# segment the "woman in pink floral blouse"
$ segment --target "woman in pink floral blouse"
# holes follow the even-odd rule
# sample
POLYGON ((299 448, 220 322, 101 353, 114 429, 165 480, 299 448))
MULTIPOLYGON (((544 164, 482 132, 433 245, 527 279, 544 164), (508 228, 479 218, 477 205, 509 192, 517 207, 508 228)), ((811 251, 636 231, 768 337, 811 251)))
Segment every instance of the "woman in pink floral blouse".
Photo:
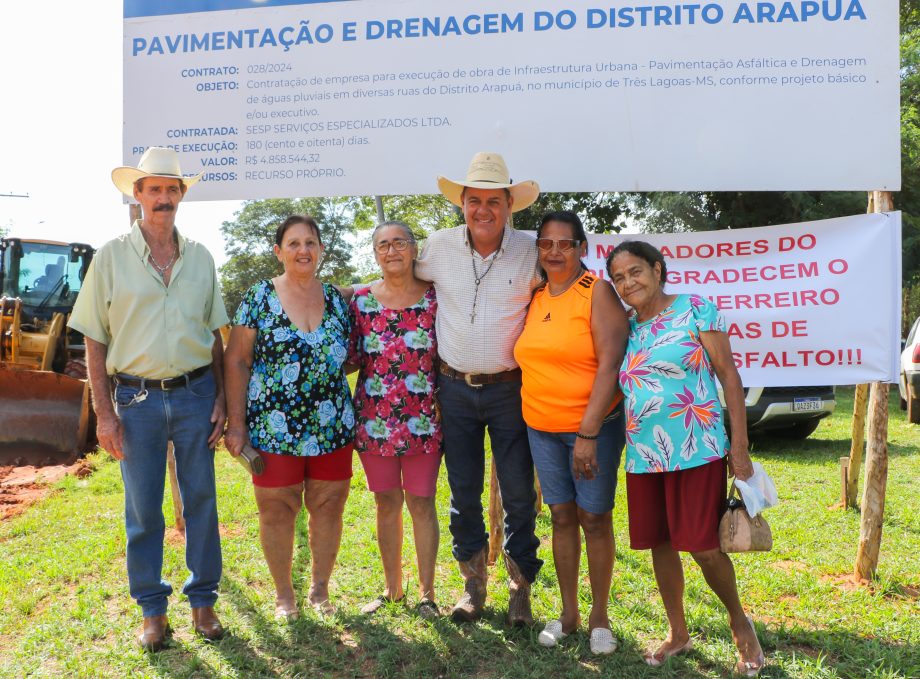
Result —
POLYGON ((434 288, 414 276, 413 268, 418 249, 411 229, 402 222, 388 222, 377 227, 372 236, 375 257, 382 272, 382 279, 365 288, 357 288, 350 305, 355 320, 351 337, 349 362, 360 369, 353 403, 358 416, 355 445, 366 474, 369 489, 374 492, 377 509, 377 532, 385 578, 384 592, 361 609, 368 615, 384 605, 405 599, 401 563, 403 536, 402 509, 404 501, 412 518, 419 575, 419 601, 415 607, 421 617, 432 618, 439 616, 434 589, 434 571, 439 539, 435 495, 441 455, 441 433, 435 406, 436 363, 437 355, 434 320, 437 306, 434 288))

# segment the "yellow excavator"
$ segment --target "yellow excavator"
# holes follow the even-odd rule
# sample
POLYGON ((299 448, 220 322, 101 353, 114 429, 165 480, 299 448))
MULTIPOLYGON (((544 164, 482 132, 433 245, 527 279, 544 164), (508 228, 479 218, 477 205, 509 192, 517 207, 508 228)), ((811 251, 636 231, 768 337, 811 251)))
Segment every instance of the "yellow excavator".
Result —
POLYGON ((87 244, 7 237, 0 239, 0 365, 0 464, 57 464, 70 462, 94 447, 89 388, 87 384, 83 338, 65 326, 95 250, 87 244))

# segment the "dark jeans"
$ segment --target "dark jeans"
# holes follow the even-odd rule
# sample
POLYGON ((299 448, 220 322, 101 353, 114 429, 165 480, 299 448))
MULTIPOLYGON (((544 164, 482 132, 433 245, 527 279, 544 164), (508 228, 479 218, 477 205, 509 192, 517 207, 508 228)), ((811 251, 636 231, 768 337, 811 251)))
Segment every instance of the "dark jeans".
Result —
POLYGON ((459 561, 469 560, 489 543, 483 516, 482 496, 484 485, 485 463, 484 435, 488 429, 504 511, 504 550, 517 564, 528 581, 533 582, 542 564, 536 553, 539 542, 535 535, 535 506, 534 469, 529 447, 526 428, 521 411, 520 382, 506 382, 487 385, 480 388, 469 387, 464 381, 438 374, 438 396, 441 408, 444 457, 451 492, 450 529, 453 539, 453 555, 459 561))

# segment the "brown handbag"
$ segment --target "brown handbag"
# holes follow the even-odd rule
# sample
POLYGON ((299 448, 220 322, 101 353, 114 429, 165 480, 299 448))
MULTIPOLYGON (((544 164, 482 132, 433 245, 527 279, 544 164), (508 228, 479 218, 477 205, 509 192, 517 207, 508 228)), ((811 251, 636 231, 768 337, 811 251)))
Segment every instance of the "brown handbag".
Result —
POLYGON ((752 519, 749 515, 733 481, 728 496, 727 508, 720 521, 719 530, 720 550, 724 553, 736 553, 756 551, 768 551, 772 549, 773 542, 771 529, 762 515, 757 515, 752 519))

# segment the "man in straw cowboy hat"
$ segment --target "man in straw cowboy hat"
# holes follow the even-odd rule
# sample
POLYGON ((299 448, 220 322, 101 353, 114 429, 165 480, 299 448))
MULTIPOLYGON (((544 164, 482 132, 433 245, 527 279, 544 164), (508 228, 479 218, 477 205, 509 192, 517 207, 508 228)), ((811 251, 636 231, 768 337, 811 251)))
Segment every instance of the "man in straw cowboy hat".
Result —
POLYGON ((169 629, 166 613, 171 586, 161 578, 164 532, 163 501, 168 440, 173 442, 186 526, 186 561, 191 573, 183 589, 191 604, 194 630, 210 641, 222 637, 223 629, 213 610, 222 566, 215 491, 214 450, 225 424, 220 327, 228 322, 211 255, 202 245, 181 236, 175 228, 176 211, 187 190, 201 178, 182 175, 175 150, 152 146, 142 155, 138 167, 118 167, 111 173, 115 187, 141 204, 143 215, 128 233, 106 243, 94 256, 68 325, 84 334, 99 444, 120 462, 125 491, 125 520, 127 536, 127 565, 130 593, 141 607, 145 621, 137 639, 143 648, 156 651, 164 645, 169 629))
POLYGON ((532 290, 538 284, 536 247, 532 238, 510 227, 510 214, 530 206, 540 193, 536 181, 513 183, 503 158, 498 153, 476 153, 463 181, 438 177, 439 190, 462 211, 467 224, 433 233, 418 260, 417 275, 434 283, 439 304, 436 326, 440 363, 438 382, 446 465, 451 493, 450 527, 454 554, 465 582, 464 592, 451 614, 456 621, 471 621, 481 616, 486 596, 488 540, 481 501, 485 474, 484 432, 488 428, 504 511, 504 552, 510 591, 508 618, 511 625, 532 624, 529 589, 543 562, 536 556, 534 471, 521 406, 521 372, 513 356, 513 347, 521 332, 532 290))

